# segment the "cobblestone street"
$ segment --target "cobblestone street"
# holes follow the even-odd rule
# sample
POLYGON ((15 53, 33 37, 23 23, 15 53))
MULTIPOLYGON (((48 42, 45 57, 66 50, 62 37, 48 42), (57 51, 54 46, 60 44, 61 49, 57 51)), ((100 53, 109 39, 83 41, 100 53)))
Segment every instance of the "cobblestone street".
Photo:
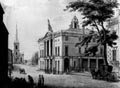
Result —
POLYGON ((91 77, 90 73, 86 72, 87 73, 79 73, 65 74, 61 75, 45 74, 46 73, 39 71, 35 71, 39 68, 38 67, 34 67, 22 65, 19 65, 20 67, 25 68, 27 74, 26 75, 22 74, 19 74, 19 72, 13 72, 12 76, 15 77, 25 77, 27 81, 27 75, 31 75, 34 79, 34 80, 37 84, 38 79, 38 75, 41 74, 43 74, 45 79, 45 85, 60 87, 64 87, 68 88, 68 87, 72 88, 70 87, 75 88, 120 88, 120 82, 114 82, 116 83, 97 80, 93 80, 91 77))

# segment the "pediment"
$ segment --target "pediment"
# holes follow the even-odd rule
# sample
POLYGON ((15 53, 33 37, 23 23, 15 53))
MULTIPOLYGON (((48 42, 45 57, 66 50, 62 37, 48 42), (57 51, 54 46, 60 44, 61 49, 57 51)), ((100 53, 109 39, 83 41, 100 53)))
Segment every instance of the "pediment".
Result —
POLYGON ((45 38, 51 35, 52 33, 51 32, 47 32, 44 37, 45 38))

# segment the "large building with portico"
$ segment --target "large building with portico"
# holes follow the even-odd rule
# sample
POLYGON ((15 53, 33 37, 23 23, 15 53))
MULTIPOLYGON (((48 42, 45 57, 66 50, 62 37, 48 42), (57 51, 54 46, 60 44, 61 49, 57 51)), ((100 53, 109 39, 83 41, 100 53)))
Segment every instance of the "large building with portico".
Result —
MULTIPOLYGON (((98 68, 100 64, 104 64, 103 55, 103 48, 102 46, 98 46, 98 51, 94 57, 92 55, 86 56, 84 54, 85 50, 85 46, 81 47, 75 47, 76 43, 80 42, 82 40, 83 36, 88 35, 91 30, 86 28, 80 28, 79 26, 79 22, 76 16, 74 16, 68 29, 66 30, 62 30, 55 32, 54 33, 50 24, 49 19, 48 22, 48 31, 41 39, 40 37, 38 41, 39 47, 39 65, 41 70, 46 70, 44 71, 51 72, 62 73, 70 71, 80 71, 82 69, 83 71, 83 69, 88 71, 90 67, 97 68, 98 68)), ((96 38, 94 38, 89 45, 90 46, 94 44, 96 44, 96 38)))

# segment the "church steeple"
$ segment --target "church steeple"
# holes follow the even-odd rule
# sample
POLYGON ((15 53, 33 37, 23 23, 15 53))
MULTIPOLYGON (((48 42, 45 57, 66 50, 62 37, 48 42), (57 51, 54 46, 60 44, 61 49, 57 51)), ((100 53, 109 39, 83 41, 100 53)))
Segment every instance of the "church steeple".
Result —
POLYGON ((19 42, 18 37, 18 33, 17 24, 16 27, 16 37, 15 42, 19 43, 17 42, 19 42))
POLYGON ((79 22, 77 17, 75 16, 74 16, 71 22, 70 28, 74 29, 78 29, 79 27, 79 22))
POLYGON ((20 50, 19 46, 18 33, 17 24, 16 26, 16 33, 15 38, 16 36, 14 43, 14 63, 19 63, 20 57, 20 50))

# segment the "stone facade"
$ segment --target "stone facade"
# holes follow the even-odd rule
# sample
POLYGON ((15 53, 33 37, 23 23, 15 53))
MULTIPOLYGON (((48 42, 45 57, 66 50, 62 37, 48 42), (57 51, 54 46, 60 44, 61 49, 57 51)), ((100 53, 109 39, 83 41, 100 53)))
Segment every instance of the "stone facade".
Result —
MULTIPOLYGON (((101 46, 98 47, 99 49, 95 57, 89 56, 80 56, 83 55, 85 50, 85 46, 81 47, 75 47, 76 43, 80 42, 85 35, 89 34, 90 30, 89 29, 81 28, 79 26, 79 22, 76 16, 74 16, 71 22, 70 27, 66 30, 62 30, 57 32, 53 32, 52 28, 50 24, 50 22, 48 22, 48 32, 45 34, 46 35, 38 40, 39 48, 39 65, 41 70, 45 70, 46 72, 61 73, 72 71, 88 70, 86 71, 88 71, 90 67, 98 68, 99 64, 103 64, 103 48, 102 50, 102 54, 100 54, 101 46)), ((90 41, 92 42, 88 45, 91 46, 92 44, 96 44, 96 42, 94 41, 90 41)))

